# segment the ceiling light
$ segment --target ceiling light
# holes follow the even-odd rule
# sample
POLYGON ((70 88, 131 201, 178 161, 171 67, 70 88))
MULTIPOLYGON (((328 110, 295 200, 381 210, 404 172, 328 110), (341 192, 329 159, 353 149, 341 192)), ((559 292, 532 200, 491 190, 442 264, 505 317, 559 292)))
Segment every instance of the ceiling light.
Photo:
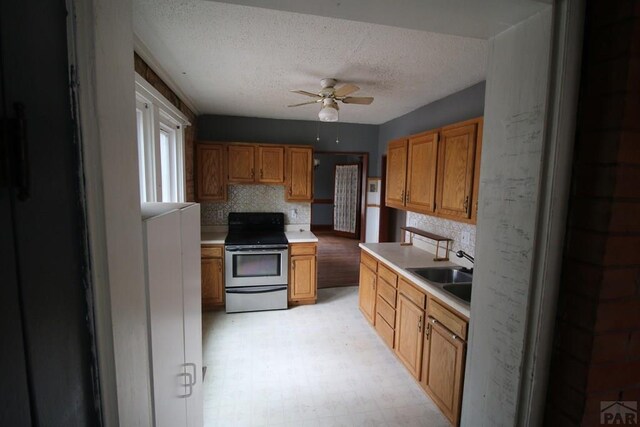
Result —
POLYGON ((324 122, 333 122, 338 121, 338 112, 336 103, 331 99, 323 99, 323 106, 318 115, 319 119, 324 122))

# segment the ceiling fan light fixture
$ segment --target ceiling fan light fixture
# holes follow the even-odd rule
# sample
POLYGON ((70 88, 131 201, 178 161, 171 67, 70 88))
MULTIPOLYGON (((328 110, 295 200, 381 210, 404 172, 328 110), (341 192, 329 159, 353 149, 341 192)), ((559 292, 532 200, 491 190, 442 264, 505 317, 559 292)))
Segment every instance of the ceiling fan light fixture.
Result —
POLYGON ((338 121, 338 111, 336 103, 331 99, 323 99, 323 106, 318 115, 319 119, 324 122, 333 122, 338 121))
POLYGON ((338 121, 338 112, 335 108, 324 106, 320 111, 318 115, 319 119, 324 122, 333 122, 338 121))

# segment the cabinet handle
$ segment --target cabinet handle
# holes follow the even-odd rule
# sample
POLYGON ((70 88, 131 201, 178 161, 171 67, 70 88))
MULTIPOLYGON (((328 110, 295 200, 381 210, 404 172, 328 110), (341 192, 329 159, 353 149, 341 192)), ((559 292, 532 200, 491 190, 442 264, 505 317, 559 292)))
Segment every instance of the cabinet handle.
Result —
POLYGON ((292 194, 292 189, 290 185, 289 187, 289 190, 288 191, 290 197, 292 194))
POLYGON ((292 270, 295 270, 295 261, 293 261, 292 260, 291 265, 292 270))
POLYGON ((431 325, 429 324, 427 324, 425 330, 425 338, 428 339, 429 339, 430 335, 430 331, 431 325))
POLYGON ((405 204, 409 202, 410 202, 410 193, 408 190, 406 194, 406 199, 405 204))
POLYGON ((421 332, 422 332, 422 326, 423 318, 424 317, 420 316, 418 326, 418 331, 421 332))
POLYGON ((452 338, 453 340, 457 340, 460 339, 457 335, 453 334, 452 333, 452 338))
POLYGON ((263 176, 263 170, 261 167, 260 172, 260 177, 262 180, 263 176))
POLYGON ((404 189, 401 193, 401 201, 404 205, 405 201, 405 194, 404 189))
POLYGON ((465 212, 467 212, 469 211, 468 207, 469 209, 469 196, 466 196, 465 199, 464 204, 463 204, 465 212))
POLYGON ((252 167, 251 172, 251 178, 254 178, 254 170, 252 167))
POLYGON ((185 368, 193 368, 193 372, 192 381, 190 384, 190 385, 194 386, 197 382, 197 368, 195 363, 194 363, 189 362, 184 364, 185 368))
POLYGON ((177 375, 180 377, 184 377, 188 380, 187 381, 183 386, 188 387, 190 387, 189 388, 188 392, 184 395, 180 395, 179 397, 183 398, 187 398, 191 396, 193 392, 193 386, 195 383, 191 374, 187 372, 184 372, 177 375))

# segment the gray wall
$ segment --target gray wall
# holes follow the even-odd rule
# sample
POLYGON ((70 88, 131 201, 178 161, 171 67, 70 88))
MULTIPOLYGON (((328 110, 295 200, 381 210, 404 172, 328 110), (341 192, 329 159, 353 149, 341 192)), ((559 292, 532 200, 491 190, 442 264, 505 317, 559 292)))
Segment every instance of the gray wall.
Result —
POLYGON ((543 162, 545 117, 547 104, 548 73, 552 15, 550 6, 546 10, 509 29, 490 40, 483 143, 476 245, 476 266, 473 279, 470 332, 461 425, 510 426, 518 424, 518 402, 523 373, 523 357, 527 324, 527 311, 530 300, 532 281, 536 274, 534 270, 537 217, 541 187, 540 176, 543 162))
POLYGON ((197 128, 199 140, 249 142, 313 145, 315 151, 369 152, 369 175, 374 174, 379 169, 378 138, 378 132, 379 126, 374 125, 343 123, 321 123, 317 121, 287 120, 211 115, 198 116, 197 128), (319 130, 320 141, 315 141, 319 130), (335 142, 338 134, 339 144, 335 142))

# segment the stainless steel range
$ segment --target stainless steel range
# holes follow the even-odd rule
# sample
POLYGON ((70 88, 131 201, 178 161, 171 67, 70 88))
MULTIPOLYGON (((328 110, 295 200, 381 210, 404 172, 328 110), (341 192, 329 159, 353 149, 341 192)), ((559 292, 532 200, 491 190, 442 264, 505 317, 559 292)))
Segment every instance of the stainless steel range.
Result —
POLYGON ((228 220, 229 229, 225 242, 225 278, 226 312, 238 312, 283 309, 287 309, 288 281, 288 243, 284 231, 284 213, 230 213, 228 220))

